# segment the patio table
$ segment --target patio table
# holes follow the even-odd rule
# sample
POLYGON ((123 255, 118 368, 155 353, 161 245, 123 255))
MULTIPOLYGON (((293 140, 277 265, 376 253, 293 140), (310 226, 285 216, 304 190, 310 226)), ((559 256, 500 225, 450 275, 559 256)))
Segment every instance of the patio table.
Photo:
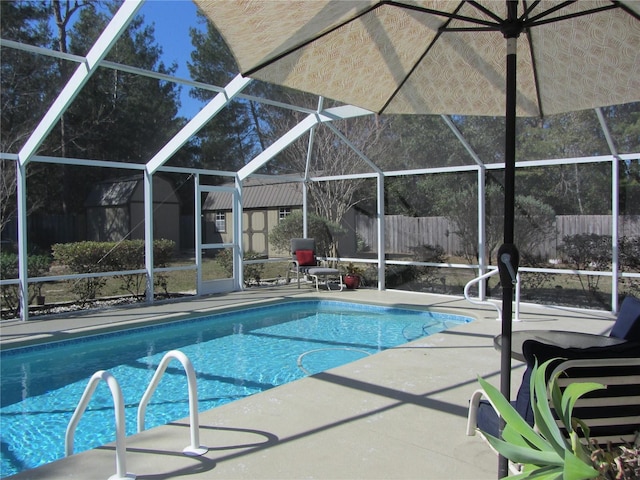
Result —
MULTIPOLYGON (((527 340, 535 340, 546 344, 553 345, 565 348, 582 348, 610 346, 625 343, 626 340, 618 338, 602 335, 571 331, 549 330, 521 330, 512 332, 511 351, 511 357, 517 360, 525 361, 523 353, 523 343, 527 340)), ((502 344, 502 335, 497 335, 494 339, 494 346, 497 350, 501 350, 502 344)))

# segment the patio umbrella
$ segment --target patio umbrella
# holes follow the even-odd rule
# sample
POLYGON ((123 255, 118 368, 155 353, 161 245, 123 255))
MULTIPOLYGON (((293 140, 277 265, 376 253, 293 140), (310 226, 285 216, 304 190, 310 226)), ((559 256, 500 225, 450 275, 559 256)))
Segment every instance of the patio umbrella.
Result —
POLYGON ((511 275, 517 270, 518 253, 514 245, 515 116, 539 116, 640 101, 640 1, 495 1, 384 1, 362 0, 254 1, 248 0, 194 0, 222 35, 233 53, 243 75, 313 93, 367 109, 377 113, 475 115, 505 116, 505 189, 504 244, 499 253, 503 296, 502 393, 509 395, 512 295, 511 275))

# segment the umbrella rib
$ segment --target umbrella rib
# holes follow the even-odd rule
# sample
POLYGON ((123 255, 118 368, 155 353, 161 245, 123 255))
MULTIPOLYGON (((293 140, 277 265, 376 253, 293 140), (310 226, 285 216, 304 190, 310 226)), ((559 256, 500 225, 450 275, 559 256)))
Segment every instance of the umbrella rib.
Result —
POLYGON ((522 14, 521 19, 527 18, 532 11, 541 3, 541 0, 536 0, 533 2, 528 6, 527 5, 527 1, 523 0, 523 5, 525 10, 522 14))
MULTIPOLYGON (((457 13, 464 2, 461 2, 453 12, 448 12, 440 10, 422 7, 417 5, 403 3, 391 0, 381 2, 381 4, 397 7, 401 9, 411 10, 419 12, 447 18, 449 21, 454 19, 469 23, 483 25, 486 27, 498 27, 498 23, 457 14, 457 13)), ((496 20, 500 20, 498 16, 496 20)))
MULTIPOLYGON (((535 92, 538 108, 538 113, 541 118, 544 117, 544 111, 542 103, 541 92, 536 60, 534 44, 532 38, 530 28, 524 28, 524 32, 527 38, 527 42, 529 47, 533 77, 535 92)), ((531 12, 541 3, 540 0, 535 0, 531 5, 527 6, 527 1, 523 0, 523 5, 525 10, 520 20, 525 24, 527 23, 529 13, 531 12)))
POLYGON ((442 32, 482 32, 501 31, 501 26, 495 26, 493 27, 441 27, 440 30, 442 32))
MULTIPOLYGON (((532 17, 528 18, 528 22, 534 22, 538 19, 548 15, 556 11, 561 10, 574 3, 576 3, 575 0, 570 0, 559 4, 532 17)), ((540 2, 537 2, 528 9, 526 9, 521 18, 522 19, 526 18, 534 9, 540 2)))
POLYGON ((540 117, 544 117, 544 111, 540 91, 540 86, 535 55, 534 49, 534 45, 531 36, 531 32, 529 29, 525 29, 525 34, 527 37, 529 47, 529 51, 531 58, 531 62, 533 73, 534 83, 535 87, 535 91, 538 107, 538 112, 540 117))
POLYGON ((587 10, 580 12, 539 20, 538 19, 542 18, 550 13, 551 10, 542 13, 526 21, 526 27, 533 27, 546 24, 554 23, 574 18, 577 18, 610 10, 620 8, 620 5, 612 4, 610 5, 587 10))
MULTIPOLYGON (((445 30, 448 24, 451 22, 452 18, 450 16, 445 22, 443 26, 439 28, 437 33, 432 40, 423 53, 418 59, 400 82, 381 108, 378 113, 382 113, 386 109, 390 103, 408 80, 417 67, 428 53, 440 36, 445 30)), ((461 7, 463 3, 460 3, 453 12, 453 14, 457 13, 461 7)), ((391 4, 392 2, 388 2, 391 4)))
POLYGON ((617 1, 613 0, 611 1, 620 8, 627 13, 631 15, 638 20, 640 20, 640 15, 626 6, 617 1))
POLYGON ((475 1, 470 1, 468 3, 488 16, 494 19, 497 23, 500 23, 504 20, 492 11, 475 1))
POLYGON ((294 52, 299 50, 341 28, 346 25, 375 10, 384 4, 386 2, 380 2, 373 5, 359 13, 336 25, 328 30, 312 36, 306 40, 282 52, 274 57, 259 64, 243 73, 243 76, 249 76, 287 56, 294 52))

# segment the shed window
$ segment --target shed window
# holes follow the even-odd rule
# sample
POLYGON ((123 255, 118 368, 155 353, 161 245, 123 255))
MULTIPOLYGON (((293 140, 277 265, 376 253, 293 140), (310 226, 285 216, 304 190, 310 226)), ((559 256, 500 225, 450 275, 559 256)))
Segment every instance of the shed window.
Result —
POLYGON ((279 209, 279 221, 280 221, 284 220, 291 212, 291 209, 289 208, 284 207, 279 209))
POLYGON ((216 230, 216 231, 221 232, 226 232, 226 216, 225 212, 216 212, 215 222, 216 230))

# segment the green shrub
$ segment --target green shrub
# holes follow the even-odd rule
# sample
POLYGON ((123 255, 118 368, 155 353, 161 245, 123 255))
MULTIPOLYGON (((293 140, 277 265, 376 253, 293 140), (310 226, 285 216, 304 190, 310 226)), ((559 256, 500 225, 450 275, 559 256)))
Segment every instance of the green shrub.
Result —
MULTIPOLYGON (((2 306, 7 312, 7 318, 13 318, 19 316, 20 311, 19 292, 19 285, 5 285, 1 287, 2 306)), ((51 265, 51 258, 46 255, 27 255, 27 274, 30 278, 43 276, 48 272, 51 265)), ((0 252, 0 279, 13 279, 18 278, 18 255, 14 253, 0 252)), ((28 303, 31 303, 34 298, 41 293, 42 282, 29 283, 28 290, 28 303)))
MULTIPOLYGON (((115 243, 109 242, 98 242, 87 241, 74 243, 56 244, 52 246, 53 255, 56 262, 67 267, 72 273, 93 273, 111 271, 113 270, 107 259, 115 243)), ((71 290, 77 297, 80 303, 84 306, 85 303, 96 298, 106 283, 106 279, 99 277, 91 277, 83 279, 74 280, 71 290)))
MULTIPOLYGON (((253 264, 245 265, 243 269, 243 276, 245 285, 249 284, 250 280, 252 280, 257 284, 259 284, 264 270, 264 264, 260 263, 261 264, 253 264)), ((262 258, 263 256, 253 251, 249 251, 244 253, 244 260, 254 260, 262 258)))
MULTIPOLYGON (((597 271, 610 269, 612 253, 611 237, 609 236, 594 234, 576 234, 563 237, 563 244, 559 249, 563 254, 567 263, 577 270, 593 270, 597 271)), ((595 297, 597 296, 599 289, 598 285, 601 277, 596 275, 586 275, 586 285, 582 275, 577 276, 584 291, 595 297)))
MULTIPOLYGON (((114 270, 137 270, 145 267, 145 242, 142 240, 129 240, 120 242, 116 245, 113 251, 114 259, 112 263, 115 266, 114 270)), ((143 298, 146 291, 146 274, 137 274, 119 275, 115 277, 122 281, 120 289, 129 293, 137 299, 143 298)), ((154 240, 153 251, 154 267, 159 268, 168 266, 173 257, 175 249, 175 242, 165 239, 154 240)), ((166 275, 154 273, 154 288, 163 290, 164 295, 168 297, 168 283, 166 275)))
MULTIPOLYGON (((640 237, 629 237, 625 236, 620 239, 619 252, 620 267, 623 272, 640 272, 640 237)), ((631 295, 640 296, 640 280, 633 278, 624 278, 622 282, 625 292, 631 295)))
POLYGON ((385 283, 387 288, 398 288, 406 285, 406 284, 415 280, 417 273, 416 267, 403 265, 387 265, 385 272, 385 283))
MULTIPOLYGON (((314 214, 309 214, 307 219, 308 237, 314 239, 316 243, 316 253, 320 256, 336 256, 336 246, 337 238, 345 233, 344 228, 338 224, 332 222, 314 214)), ((301 211, 293 212, 275 226, 269 235, 269 241, 278 249, 285 252, 290 252, 290 242, 292 238, 301 238, 303 235, 303 216, 301 211)))
MULTIPOLYGON (((395 265, 387 267, 385 282, 389 288, 399 287, 410 282, 419 281, 430 286, 438 282, 438 268, 429 266, 416 266, 395 265)), ((412 260, 417 262, 444 263, 446 259, 446 254, 443 248, 438 245, 425 244, 411 248, 413 249, 412 260)))
POLYGON ((159 239, 154 241, 154 267, 159 268, 167 267, 173 259, 174 254, 176 247, 175 242, 171 240, 165 239, 159 239))
MULTIPOLYGON (((94 242, 90 241, 53 245, 53 255, 57 262, 68 267, 72 273, 93 273, 126 270, 139 270, 145 266, 144 245, 144 240, 126 240, 119 242, 94 242)), ((96 298, 106 283, 106 279, 102 277, 91 277, 73 282, 72 291, 83 305, 87 302, 96 298)), ((168 265, 172 257, 176 242, 164 239, 154 240, 154 266, 163 267, 168 265)), ((121 289, 128 292, 137 297, 141 297, 146 289, 146 274, 133 274, 116 276, 123 281, 121 289)), ((166 278, 162 275, 155 275, 154 284, 164 288, 166 294, 166 278)))
POLYGON ((18 255, 14 253, 0 252, 0 278, 4 280, 9 279, 13 279, 18 278, 18 255))
MULTIPOLYGON (((553 275, 552 274, 539 272, 521 272, 521 288, 531 291, 543 289, 552 279, 553 275)), ((524 266, 538 268, 548 268, 548 261, 542 256, 537 254, 533 254, 528 251, 524 251, 520 250, 520 267, 524 266)))
MULTIPOLYGON (((2 310, 6 312, 5 315, 8 318, 13 318, 19 316, 19 289, 18 285, 4 285, 1 287, 2 301, 2 310)), ((0 252, 0 279, 14 279, 18 277, 18 256, 13 253, 0 252)))
POLYGON ((80 242, 57 244, 53 244, 52 250, 55 261, 62 265, 67 266, 73 273, 91 273, 109 271, 112 269, 108 262, 108 257, 110 252, 115 246, 115 242, 104 242, 84 241, 80 242))
POLYGON ((215 259, 220 265, 228 278, 233 276, 233 249, 224 249, 216 254, 215 259))
POLYGON ((370 251, 370 248, 361 234, 357 233, 356 234, 356 252, 361 253, 367 252, 370 251))
MULTIPOLYGON (((252 280, 259 285, 264 269, 264 264, 250 264, 244 266, 243 271, 244 284, 249 285, 251 280, 252 280)), ((221 266, 228 277, 233 277, 233 260, 232 249, 225 249, 216 254, 216 260, 221 266)), ((244 252, 243 260, 253 260, 262 258, 264 256, 252 251, 244 252)))
MULTIPOLYGON (((426 244, 418 246, 412 248, 414 261, 434 263, 444 263, 446 260, 446 254, 442 246, 426 244)), ((420 267, 415 267, 417 272, 417 278, 428 284, 434 284, 438 279, 438 268, 429 266, 418 266, 420 267)))

